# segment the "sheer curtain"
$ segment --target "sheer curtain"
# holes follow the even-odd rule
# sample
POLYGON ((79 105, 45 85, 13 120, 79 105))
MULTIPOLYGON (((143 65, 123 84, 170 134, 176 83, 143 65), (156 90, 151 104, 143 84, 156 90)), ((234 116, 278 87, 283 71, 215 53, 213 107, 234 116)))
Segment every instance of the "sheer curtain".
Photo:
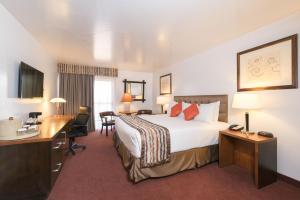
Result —
POLYGON ((94 86, 94 113, 95 125, 96 129, 102 128, 101 127, 101 120, 99 116, 100 111, 101 112, 108 111, 115 111, 115 78, 110 78, 98 76, 95 77, 94 86))

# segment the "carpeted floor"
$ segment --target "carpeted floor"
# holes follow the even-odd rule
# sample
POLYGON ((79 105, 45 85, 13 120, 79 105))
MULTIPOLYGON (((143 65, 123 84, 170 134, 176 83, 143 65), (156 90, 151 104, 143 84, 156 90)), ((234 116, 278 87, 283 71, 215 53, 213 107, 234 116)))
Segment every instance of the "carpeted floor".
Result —
POLYGON ((48 199, 53 200, 121 200, 126 199, 151 200, 158 199, 175 200, 212 199, 225 200, 241 199, 245 200, 252 199, 273 199, 271 200, 282 199, 289 200, 296 199, 300 200, 300 189, 294 186, 279 180, 275 183, 262 189, 257 190, 253 184, 251 176, 243 170, 236 166, 232 166, 220 169, 216 163, 208 165, 198 169, 186 171, 172 176, 156 179, 152 179, 141 182, 137 184, 133 184, 127 180, 127 175, 114 148, 111 135, 107 137, 92 132, 88 137, 81 138, 76 142, 88 145, 85 151, 79 152, 74 156, 69 156, 55 185, 48 199))

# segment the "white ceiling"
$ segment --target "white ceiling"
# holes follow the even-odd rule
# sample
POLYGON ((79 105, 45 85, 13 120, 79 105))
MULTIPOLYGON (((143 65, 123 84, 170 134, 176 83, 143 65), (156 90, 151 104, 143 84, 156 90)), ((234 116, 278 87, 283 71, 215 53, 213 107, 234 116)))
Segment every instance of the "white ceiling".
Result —
POLYGON ((95 65, 114 65, 121 69, 125 69, 145 71, 151 71, 156 68, 169 65, 189 57, 206 49, 270 23, 300 10, 300 0, 294 0, 0 0, 0 1, 49 52, 60 62, 95 65))

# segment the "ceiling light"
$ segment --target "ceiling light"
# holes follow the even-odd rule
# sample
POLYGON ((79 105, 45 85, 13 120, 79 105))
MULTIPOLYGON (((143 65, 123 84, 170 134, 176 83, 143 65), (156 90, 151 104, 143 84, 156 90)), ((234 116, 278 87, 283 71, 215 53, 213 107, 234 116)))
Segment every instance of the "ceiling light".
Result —
POLYGON ((94 58, 97 60, 106 61, 110 61, 112 57, 112 45, 111 32, 107 31, 105 32, 99 33, 95 35, 94 40, 94 58))

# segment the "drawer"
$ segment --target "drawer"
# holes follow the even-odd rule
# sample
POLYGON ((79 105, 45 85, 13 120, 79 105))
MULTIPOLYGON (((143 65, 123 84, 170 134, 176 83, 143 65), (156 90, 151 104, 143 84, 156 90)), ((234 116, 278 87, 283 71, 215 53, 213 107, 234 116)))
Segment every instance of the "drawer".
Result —
POLYGON ((66 132, 64 131, 63 131, 59 133, 54 137, 56 138, 53 138, 51 146, 52 148, 52 150, 60 149, 61 148, 65 148, 67 140, 66 132))
POLYGON ((61 158, 58 158, 62 156, 60 156, 58 157, 57 157, 54 159, 53 160, 51 167, 51 187, 53 187, 53 185, 54 185, 57 178, 58 177, 63 166, 63 163, 61 158))
POLYGON ((63 165, 63 152, 61 148, 59 149, 52 150, 51 155, 51 187, 53 186, 58 176, 59 175, 63 165))
POLYGON ((58 134, 57 135, 53 140, 51 144, 51 186, 53 186, 60 172, 63 165, 64 160, 65 156, 64 154, 66 145, 66 136, 64 132, 62 132, 58 134))

